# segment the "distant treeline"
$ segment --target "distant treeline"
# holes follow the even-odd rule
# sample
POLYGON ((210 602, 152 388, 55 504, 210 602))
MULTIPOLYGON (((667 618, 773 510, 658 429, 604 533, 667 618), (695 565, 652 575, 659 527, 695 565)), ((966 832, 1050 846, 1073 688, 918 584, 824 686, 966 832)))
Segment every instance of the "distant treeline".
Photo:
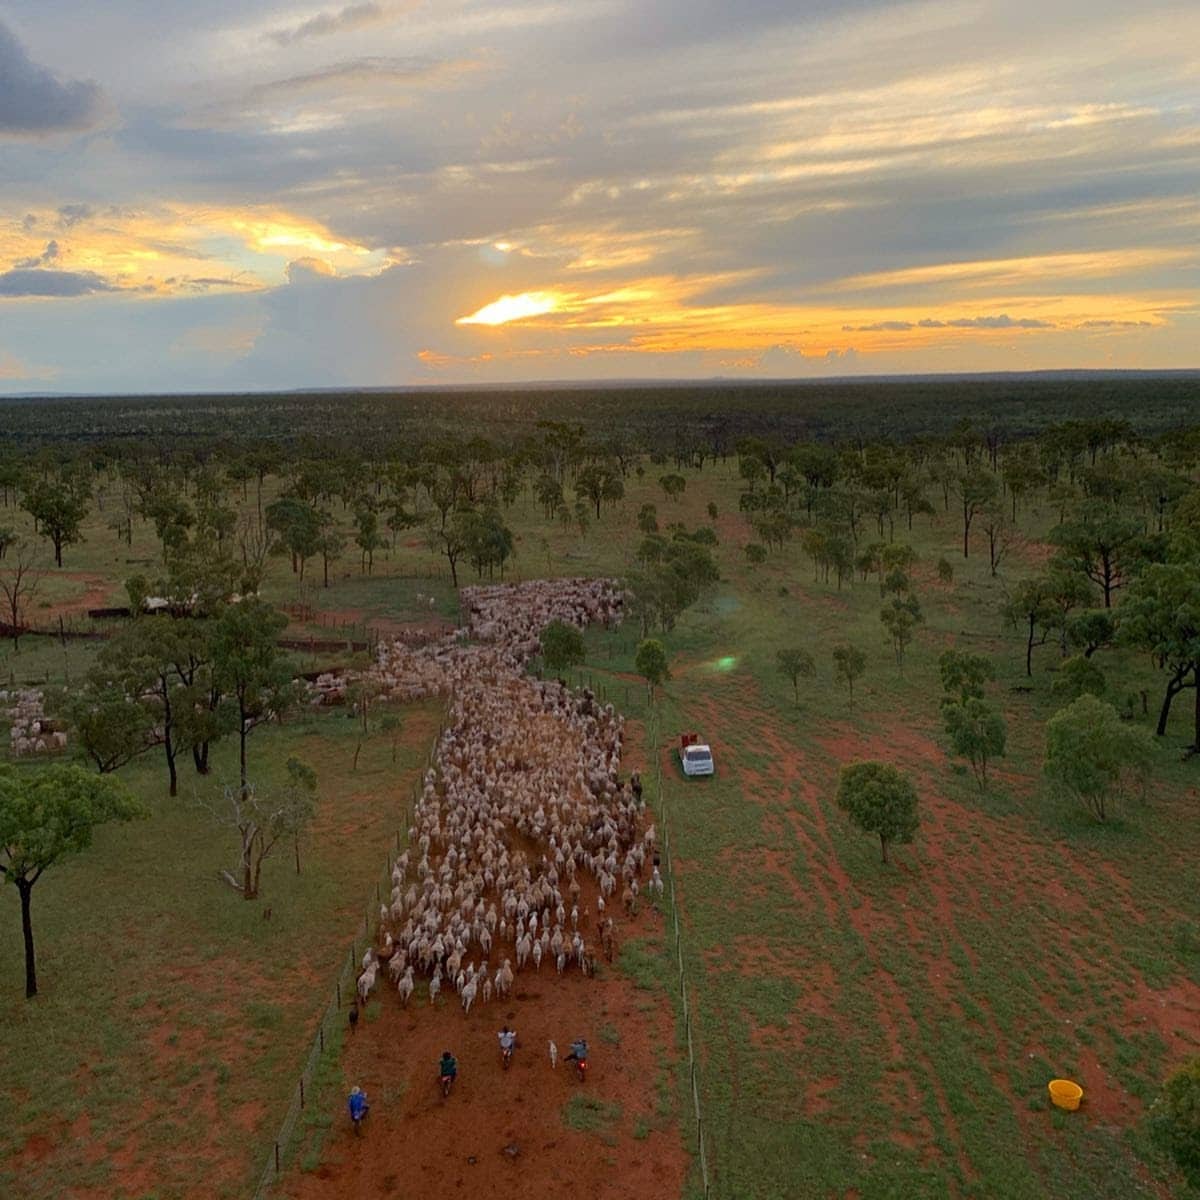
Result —
POLYGON ((1152 436, 1194 421, 1200 412, 1200 373, 1063 375, 962 378, 918 378, 883 381, 826 381, 516 388, 412 391, 339 391, 218 395, 0 399, 0 441, 26 447, 142 441, 211 450, 241 442, 271 441, 294 446, 330 445, 354 449, 368 458, 402 442, 471 431, 502 443, 522 442, 543 421, 582 423, 592 437, 612 433, 666 449, 676 440, 705 441, 718 456, 730 452, 739 437, 767 434, 789 440, 906 440, 947 435, 967 417, 975 426, 1018 438, 1066 421, 1122 419, 1138 434, 1152 436))

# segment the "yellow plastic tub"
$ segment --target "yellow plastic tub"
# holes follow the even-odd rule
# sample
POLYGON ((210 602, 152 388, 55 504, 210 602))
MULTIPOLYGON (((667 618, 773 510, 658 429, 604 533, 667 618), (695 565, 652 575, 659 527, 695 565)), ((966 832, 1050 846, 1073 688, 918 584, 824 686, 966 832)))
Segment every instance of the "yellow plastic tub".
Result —
POLYGON ((1069 1112, 1077 1110, 1083 1096, 1083 1089, 1073 1081, 1062 1079, 1055 1079, 1050 1082, 1048 1086, 1050 1097, 1054 1105, 1069 1112))

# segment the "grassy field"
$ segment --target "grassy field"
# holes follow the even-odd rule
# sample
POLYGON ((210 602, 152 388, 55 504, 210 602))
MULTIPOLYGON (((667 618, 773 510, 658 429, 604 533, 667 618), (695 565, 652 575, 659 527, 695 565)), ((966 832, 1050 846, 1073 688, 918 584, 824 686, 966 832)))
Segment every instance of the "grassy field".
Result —
MULTIPOLYGON (((355 723, 336 713, 309 717, 254 733, 251 764, 262 785, 270 786, 292 753, 316 766, 321 784, 317 819, 300 843, 302 873, 296 875, 292 845, 280 845, 264 867, 262 902, 246 903, 217 879, 217 870, 236 861, 236 835, 216 827, 194 798, 189 771, 176 801, 165 799, 164 775, 156 759, 145 759, 122 774, 149 806, 151 817, 132 826, 101 828, 91 850, 50 870, 32 892, 41 991, 35 1002, 25 1002, 16 889, 0 895, 0 1195, 29 1197, 92 1196, 127 1197, 246 1196, 259 1171, 324 1008, 395 840, 404 802, 425 763, 441 715, 437 704, 407 706, 395 766, 389 737, 369 738, 354 774, 349 770, 358 736, 355 723)), ((220 745, 213 771, 217 780, 236 770, 233 745, 220 745)))
MULTIPOLYGON (((931 566, 942 552, 954 558, 958 527, 940 519, 913 537, 922 555, 917 588, 927 619, 900 672, 884 642, 875 584, 817 585, 794 547, 751 569, 726 546, 723 585, 668 636, 675 676, 658 701, 668 808, 703 1063, 702 1093, 718 1196, 1006 1197, 1171 1195, 1179 1183, 1148 1141, 1144 1117, 1167 1070, 1200 1044, 1200 927, 1195 917, 1195 764, 1180 762, 1188 714, 1176 713, 1147 795, 1102 826, 1049 792, 1040 777, 1044 722, 1059 706, 1050 694, 1057 649, 1039 649, 1032 681, 1024 678, 1023 645, 998 619, 1003 588, 1036 560, 1036 546, 994 580, 984 559, 957 560, 956 582, 937 584, 931 566), (937 654, 951 644, 993 655, 1000 675, 990 690, 1009 721, 1009 749, 985 792, 947 755, 939 728, 937 654), (912 776, 921 795, 922 827, 914 846, 895 849, 892 867, 880 864, 878 842, 854 831, 833 803, 840 764, 864 758, 891 760, 912 776), (681 729, 698 729, 713 742, 718 774, 712 781, 685 781, 674 765, 670 737, 681 729), (845 687, 834 682, 830 647, 845 639, 867 650, 870 661, 851 708, 845 687), (819 664, 796 704, 773 659, 779 646, 806 647, 819 664), (1085 1111, 1070 1117, 1049 1107, 1045 1083, 1062 1074, 1086 1087, 1085 1111)), ((1148 688, 1155 706, 1160 684, 1145 661, 1113 653, 1102 659, 1114 693, 1148 688)), ((621 688, 633 665, 623 654, 609 662, 597 642, 595 678, 621 688)), ((696 489, 687 519, 698 523, 705 492, 696 489)))
MULTIPOLYGON (((666 637, 674 675, 655 703, 715 1196, 1002 1197, 1175 1195, 1179 1182, 1148 1141, 1145 1116, 1164 1075, 1200 1042, 1200 920, 1195 912, 1197 764, 1179 758, 1189 730, 1182 703, 1159 750, 1151 789, 1102 827, 1049 792, 1041 777, 1044 723, 1059 705, 1050 694, 1057 649, 1039 648, 1031 681, 1024 678, 1023 641, 997 615, 1006 588, 1042 561, 1036 538, 1056 516, 1048 510, 1031 517, 1032 540, 990 577, 983 545, 964 563, 954 514, 919 519, 911 538, 922 557, 914 573, 925 620, 900 672, 883 637, 875 583, 818 584, 795 542, 754 568, 741 551, 752 535, 737 510, 736 466, 732 461, 688 476, 684 498, 667 502, 651 479, 627 481, 627 498, 584 533, 545 521, 527 496, 508 514, 519 540, 510 578, 626 572, 637 542, 632 519, 642 501, 657 502, 660 522, 708 523, 706 503, 716 501, 723 582, 666 637), (938 716, 937 654, 952 644, 990 654, 1000 673, 988 690, 1009 721, 1009 747, 985 792, 946 751, 938 716), (908 771, 921 792, 921 832, 883 867, 877 842, 853 830, 833 802, 841 763, 881 757, 908 771), (718 776, 706 783, 675 776, 668 743, 679 730, 695 728, 714 743, 718 776), (853 706, 832 676, 831 644, 848 639, 869 653, 853 706), (773 658, 781 645, 808 648, 819 667, 796 703, 773 658), (1083 1111, 1070 1116, 1048 1107, 1045 1083, 1059 1074, 1080 1080, 1087 1094, 1083 1111), (953 585, 939 584, 933 565, 943 553, 956 565, 953 585)), ((312 867, 297 881, 280 859, 268 884, 293 897, 267 924, 210 882, 221 853, 194 812, 159 801, 151 823, 105 832, 95 850, 41 883, 34 897, 48 988, 35 1010, 20 1003, 15 896, 0 932, 4 947, 6 1104, 20 1122, 4 1155, 22 1173, 40 1169, 26 1142, 52 1110, 58 1131, 86 1118, 107 1159, 89 1167, 101 1192, 132 1126, 166 1153, 178 1134, 152 1122, 154 1081, 178 1097, 192 1087, 234 1106, 262 1101, 255 1123, 283 1100, 303 1036, 285 1050, 302 992, 316 1005, 321 972, 301 984, 281 948, 325 939, 332 965, 377 866, 360 845, 389 832, 344 829, 324 868, 315 843, 312 867), (193 1005, 188 982, 230 959, 265 1009, 193 1005), (163 1012, 180 1012, 178 1051, 147 1049, 145 1033, 177 1023, 163 1012), (119 1080, 94 1082, 77 1102, 71 1081, 115 1059, 119 1080), (333 881, 362 858, 362 878, 343 893, 333 881), (107 906, 81 919, 82 897, 99 895, 107 906), (173 1000, 161 1010, 156 978, 164 977, 173 1000), (159 914, 160 897, 173 897, 170 919, 159 914), (249 1053, 244 1080, 237 1047, 249 1053)), ((435 613, 452 618, 456 607, 443 563, 403 539, 364 580, 350 560, 316 601, 330 622, 412 619, 433 595, 435 613)), ((328 814, 356 810, 336 783, 361 792, 390 770, 379 738, 354 779, 345 773, 351 734, 330 722, 255 735, 265 759, 281 762, 293 737, 317 738, 328 814)), ((637 718, 652 714, 632 665, 634 630, 589 634, 588 679, 637 718)), ((1115 694, 1148 688, 1153 712, 1160 682, 1145 659, 1104 650, 1099 657, 1115 694)), ((37 641, 0 659, 0 677, 61 673, 62 647, 37 641)), ((67 557, 67 570, 117 573, 112 536, 99 523, 67 557)), ((286 603, 293 581, 276 559, 270 594, 286 603)), ((64 662, 80 671, 89 649, 71 644, 64 662)), ((129 558, 155 554, 143 529, 129 558)))

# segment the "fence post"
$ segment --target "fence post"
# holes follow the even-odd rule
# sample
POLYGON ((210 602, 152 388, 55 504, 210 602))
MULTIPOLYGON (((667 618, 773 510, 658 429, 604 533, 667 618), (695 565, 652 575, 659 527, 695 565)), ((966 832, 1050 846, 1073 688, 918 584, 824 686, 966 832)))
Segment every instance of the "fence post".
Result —
POLYGON ((300 1106, 302 1110, 305 1106, 305 1099, 304 1080, 302 1075, 299 1080, 299 1086, 300 1106))
POLYGON ((276 1141, 274 1145, 274 1157, 276 1174, 278 1174, 280 1170, 280 1150, 278 1141, 276 1141))

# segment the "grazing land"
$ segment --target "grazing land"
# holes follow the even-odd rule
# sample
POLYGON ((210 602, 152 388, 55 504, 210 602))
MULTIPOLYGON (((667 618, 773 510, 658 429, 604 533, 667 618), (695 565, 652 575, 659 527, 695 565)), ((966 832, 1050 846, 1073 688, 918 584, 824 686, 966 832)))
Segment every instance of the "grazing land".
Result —
MULTIPOLYGON (((244 572, 254 559, 254 531, 278 517, 257 592, 286 617, 280 656, 290 675, 364 671, 376 647, 398 637, 428 645, 465 620, 455 583, 618 577, 631 593, 621 625, 584 629, 584 660, 555 672, 626 714, 622 775, 641 767, 650 814, 670 835, 668 894, 621 923, 620 953, 593 978, 521 970, 511 1000, 462 1014, 452 990, 431 1007, 423 981, 407 1010, 389 985, 370 997, 357 1028, 329 1046, 276 1187, 282 1196, 390 1196, 415 1163, 431 1197, 477 1188, 499 1195, 700 1195, 704 1182, 695 1148, 702 1129, 712 1197, 1173 1197, 1187 1186, 1153 1134, 1152 1108, 1170 1072, 1200 1054, 1200 920, 1196 913, 1195 661, 1177 653, 1180 692, 1155 735, 1172 668, 1134 619, 1161 587, 1200 588, 1195 381, 1134 381, 854 386, 813 396, 609 389, 570 427, 568 395, 486 393, 446 402, 497 415, 475 441, 390 442, 363 456, 326 432, 342 411, 403 436, 419 398, 269 397, 259 413, 309 413, 278 441, 254 424, 239 444, 216 434, 250 399, 25 402, 0 459, 0 528, 11 531, 1 579, 22 543, 37 550, 38 590, 0 654, 0 688, 38 688, 65 712, 69 693, 101 697, 103 651, 134 622, 87 611, 128 606, 128 576, 182 589, 181 545, 244 572), (1101 699, 1152 745, 1144 772, 1098 813, 1045 772, 1050 721, 1070 704, 1090 663, 1101 699), (891 763, 917 788, 919 829, 882 850, 837 804, 841 767, 860 760, 891 763), (950 649, 986 659, 981 701, 1007 728, 984 773, 951 743, 940 658, 950 649), (22 500, 36 481, 87 477, 86 516, 58 568, 22 500), (544 1049, 587 1030, 596 1068, 581 1089, 544 1049), (714 750, 714 778, 685 780, 674 755, 682 731, 698 731, 714 750), (671 675, 651 695, 635 659, 644 634, 664 643, 671 675), (330 573, 281 507, 291 499, 320 513, 330 573), (701 1122, 695 1120, 673 933, 679 918, 701 1122), (443 1106, 431 1075, 444 1041, 460 1054, 461 1085, 443 1106), (347 1127, 345 1091, 365 1085, 373 1107, 361 1140, 347 1127), (501 1075, 493 1037, 506 1018, 523 1037, 511 1074, 501 1075), (1048 1103, 1049 1079, 1079 1081, 1085 1103, 1071 1114, 1048 1103), (864 652, 852 693, 832 654, 842 643, 864 652), (793 684, 776 660, 789 647, 812 657, 793 684), (80 415, 70 439, 51 436, 65 411, 80 415), (1085 545, 1103 522, 1117 550, 1085 545), (174 492, 189 510, 173 521, 162 497, 174 492), (696 413, 719 413, 701 432, 684 428, 696 413)), ((266 860, 259 900, 243 901, 217 874, 237 862, 237 838, 196 803, 238 776, 237 736, 226 724, 204 777, 181 755, 179 796, 169 798, 159 742, 116 771, 150 816, 99 830, 91 848, 50 868, 32 893, 40 995, 26 1001, 16 889, 0 892, 0 1192, 36 1197, 243 1196, 256 1185, 339 970, 379 911, 375 891, 446 711, 446 699, 382 700, 350 685, 343 706, 296 705, 249 733, 250 772, 265 790, 283 788, 292 756, 316 769, 319 792, 297 876, 290 839, 266 860)), ((30 753, 10 760, 21 774, 59 759, 30 753)))

